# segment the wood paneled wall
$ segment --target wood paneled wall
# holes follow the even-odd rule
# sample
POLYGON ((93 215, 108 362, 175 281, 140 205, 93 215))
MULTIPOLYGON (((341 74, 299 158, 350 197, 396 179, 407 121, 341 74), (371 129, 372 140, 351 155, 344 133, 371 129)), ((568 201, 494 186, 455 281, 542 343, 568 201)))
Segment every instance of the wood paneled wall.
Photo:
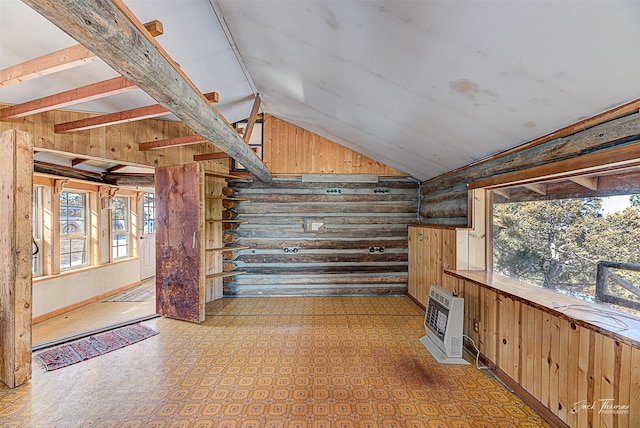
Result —
POLYGON ((238 226, 235 230, 227 230, 227 242, 250 248, 234 252, 227 264, 248 274, 235 276, 226 286, 226 295, 305 294, 405 294, 407 285, 407 225, 415 223, 417 208, 417 183, 404 179, 382 179, 376 184, 354 183, 303 183, 300 178, 276 179, 267 184, 255 181, 230 183, 236 196, 250 201, 238 201, 232 209, 236 220, 247 220, 247 223, 232 223, 238 226), (309 225, 311 218, 325 224, 318 231, 305 231, 305 219, 309 225))
POLYGON ((640 139, 640 114, 635 114, 602 124, 564 138, 560 138, 520 151, 514 151, 509 154, 454 171, 424 182, 421 187, 421 200, 420 213, 423 224, 438 224, 456 226, 467 225, 468 200, 467 195, 467 183, 489 177, 588 154, 598 151, 629 144, 640 139))
POLYGON ((561 420, 571 427, 605 427, 634 428, 640 426, 640 348, 637 343, 622 340, 604 332, 600 329, 550 312, 521 298, 491 288, 476 282, 445 274, 451 281, 445 281, 446 287, 465 299, 465 317, 464 332, 474 340, 483 355, 561 420), (480 321, 480 332, 474 332, 474 320, 480 321), (617 411, 609 406, 619 406, 617 411))
POLYGON ((265 115, 263 127, 263 161, 272 174, 294 175, 305 173, 340 174, 377 174, 381 176, 392 176, 407 175, 403 173, 317 135, 273 116, 265 115))
MULTIPOLYGON (((0 131, 14 129, 26 132, 32 136, 34 149, 52 150, 94 158, 118 161, 124 163, 152 166, 166 166, 193 162, 193 155, 218 151, 214 146, 208 143, 203 143, 187 146, 146 151, 138 151, 138 143, 195 134, 190 128, 178 121, 150 119, 83 131, 59 134, 54 133, 54 124, 96 116, 97 114, 57 110, 0 122, 0 131)), ((7 106, 0 103, 0 107, 7 106)))

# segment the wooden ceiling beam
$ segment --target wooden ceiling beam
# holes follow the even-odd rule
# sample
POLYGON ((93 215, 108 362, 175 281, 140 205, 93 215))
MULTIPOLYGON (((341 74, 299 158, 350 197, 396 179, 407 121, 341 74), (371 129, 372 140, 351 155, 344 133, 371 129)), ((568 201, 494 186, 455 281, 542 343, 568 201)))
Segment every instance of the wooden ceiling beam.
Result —
POLYGON ((223 152, 216 152, 212 153, 194 155, 192 160, 196 161, 213 160, 218 159, 231 158, 230 157, 227 153, 223 152))
MULTIPOLYGON (((72 68, 95 61, 98 57, 88 49, 81 45, 76 45, 53 52, 6 68, 0 71, 0 87, 8 86, 16 83, 30 80, 36 78, 72 68)), ((155 37, 159 35, 163 34, 163 24, 159 21, 155 20, 145 24, 145 28, 155 37)))
POLYGON ((250 115, 247 124, 247 126, 244 132, 244 140, 246 144, 249 144, 252 132, 258 115, 261 102, 260 94, 256 94, 250 115))
MULTIPOLYGON (((156 104, 113 113, 57 124, 54 125, 54 133, 74 132, 108 126, 129 122, 147 119, 162 116, 171 113, 165 108, 158 104, 156 104)), ((217 102, 219 99, 219 94, 215 92, 203 94, 210 102, 217 102)))
POLYGON ((106 63, 133 82, 159 103, 164 106, 198 134, 203 136, 210 142, 231 155, 259 179, 266 182, 271 181, 271 174, 265 166, 208 101, 203 96, 142 25, 120 0, 61 0, 54 2, 44 2, 40 0, 22 0, 28 5, 99 56, 106 63))
POLYGON ((207 139, 199 135, 192 135, 188 136, 178 137, 174 138, 161 140, 157 140, 139 143, 138 148, 141 151, 145 151, 165 148, 179 146, 190 145, 200 143, 207 142, 207 139))
POLYGON ((72 166, 76 166, 76 165, 84 163, 88 161, 89 161, 89 159, 81 158, 73 158, 71 164, 72 162, 72 166))
POLYGON ((102 98, 113 95, 126 92, 137 89, 137 86, 123 77, 117 77, 115 78, 92 84, 20 104, 0 109, 0 120, 4 120, 21 117, 70 106, 84 102, 102 98))

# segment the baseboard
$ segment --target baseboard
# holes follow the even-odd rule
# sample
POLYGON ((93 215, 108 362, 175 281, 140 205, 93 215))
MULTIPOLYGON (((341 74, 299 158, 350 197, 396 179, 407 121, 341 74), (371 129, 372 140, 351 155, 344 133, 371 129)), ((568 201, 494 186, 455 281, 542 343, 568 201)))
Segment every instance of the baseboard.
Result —
POLYGON ((125 291, 137 286, 141 284, 141 280, 121 287, 114 290, 109 291, 75 303, 71 305, 60 308, 54 311, 37 316, 32 319, 32 324, 37 324, 65 313, 86 305, 125 291))
MULTIPOLYGON (((568 428, 570 427, 547 407, 541 403, 525 389, 508 375, 489 360, 482 354, 480 354, 479 360, 481 364, 488 366, 491 373, 493 375, 507 387, 512 389, 514 394, 520 398, 523 402, 529 406, 553 427, 560 428, 568 428)), ((466 347, 464 348, 474 356, 476 352, 475 349, 466 347)))

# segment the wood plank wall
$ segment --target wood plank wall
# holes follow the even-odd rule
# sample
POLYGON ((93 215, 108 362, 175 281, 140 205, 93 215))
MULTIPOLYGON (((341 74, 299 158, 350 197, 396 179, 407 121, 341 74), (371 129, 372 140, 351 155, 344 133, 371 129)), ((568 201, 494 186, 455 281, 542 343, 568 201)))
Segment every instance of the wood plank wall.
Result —
POLYGON ((622 341, 564 317, 552 314, 533 304, 471 281, 444 274, 450 279, 444 282, 446 287, 465 299, 465 311, 464 332, 474 340, 483 355, 561 420, 571 427, 605 427, 634 428, 640 426, 640 347, 636 344, 622 341), (623 406, 619 412, 599 411, 608 399, 612 400, 609 405, 623 406), (480 332, 474 332, 474 319, 481 321, 480 332))
POLYGON ((417 203, 417 183, 406 179, 382 179, 376 184, 354 183, 303 183, 300 178, 280 178, 267 184, 255 181, 237 181, 229 183, 237 197, 251 200, 237 202, 231 210, 235 219, 249 221, 245 223, 232 223, 238 228, 227 231, 227 242, 250 247, 227 255, 226 265, 248 274, 235 276, 225 287, 225 295, 319 294, 405 294, 407 289, 407 225, 416 223, 417 203), (305 219, 320 219, 325 226, 317 232, 305 232, 305 219))
POLYGON ((424 182, 421 187, 421 196, 420 215, 424 224, 435 224, 458 226, 467 225, 468 200, 467 195, 467 184, 473 181, 509 172, 521 170, 535 166, 571 158, 632 143, 640 139, 640 114, 635 114, 614 120, 566 137, 557 139, 525 150, 514 152, 502 157, 488 160, 435 178, 424 182))
POLYGON ((299 127, 273 116, 265 115, 263 127, 263 161, 272 174, 294 175, 304 173, 343 174, 360 174, 371 173, 383 176, 397 176, 405 174, 331 141, 299 127))
MULTIPOLYGON (((181 122, 158 119, 149 119, 83 131, 59 134, 54 133, 54 124, 96 116, 97 114, 56 110, 0 122, 0 132, 9 129, 24 131, 32 136, 35 150, 52 150, 94 158, 118 161, 124 163, 152 166, 163 166, 188 163, 193 162, 193 155, 218 151, 209 143, 147 151, 138 151, 138 143, 195 134, 192 130, 181 122)), ((8 105, 0 104, 0 108, 8 105)))

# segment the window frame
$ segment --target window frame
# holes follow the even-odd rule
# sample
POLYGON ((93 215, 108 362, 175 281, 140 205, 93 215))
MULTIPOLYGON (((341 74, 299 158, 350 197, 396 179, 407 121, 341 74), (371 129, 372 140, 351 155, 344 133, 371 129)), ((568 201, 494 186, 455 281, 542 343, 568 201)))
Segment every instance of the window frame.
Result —
POLYGON ((111 261, 119 260, 131 257, 132 255, 131 234, 131 198, 127 196, 114 196, 112 202, 115 205, 109 211, 110 239, 110 257, 111 261), (117 209, 115 206, 117 198, 118 199, 126 200, 126 206, 124 212, 124 219, 114 218, 114 214, 117 209), (114 245, 118 240, 115 238, 125 236, 124 242, 125 240, 126 245, 114 245), (116 255, 115 250, 123 247, 126 247, 126 254, 122 255, 116 255), (124 222, 122 229, 118 229, 114 228, 115 222, 120 220, 124 222))
POLYGON ((53 238, 58 240, 57 245, 59 252, 59 258, 58 263, 60 272, 66 272, 87 267, 91 265, 92 255, 91 248, 90 223, 91 219, 90 214, 90 192, 70 187, 63 190, 57 195, 59 202, 58 212, 60 217, 58 219, 59 233, 53 238), (69 193, 82 195, 82 222, 84 226, 82 232, 75 229, 73 233, 64 232, 61 224, 62 211, 63 207, 67 207, 67 219, 69 216, 69 204, 63 205, 62 200, 63 194, 71 194, 69 193), (79 251, 71 251, 72 240, 84 240, 83 263, 79 264, 72 264, 72 254, 79 251), (63 255, 68 253, 62 251, 62 246, 64 241, 69 241, 69 266, 63 266, 63 255))

